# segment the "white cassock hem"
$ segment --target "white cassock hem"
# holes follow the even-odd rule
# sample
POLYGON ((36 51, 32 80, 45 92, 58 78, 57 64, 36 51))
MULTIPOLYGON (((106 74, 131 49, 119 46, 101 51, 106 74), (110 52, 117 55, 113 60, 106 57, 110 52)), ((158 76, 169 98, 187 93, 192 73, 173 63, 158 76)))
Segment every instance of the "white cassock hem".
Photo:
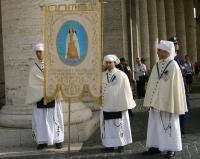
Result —
POLYGON ((131 130, 130 124, 128 111, 123 111, 122 114, 122 119, 118 119, 104 120, 103 117, 103 112, 101 109, 100 115, 101 129, 101 133, 102 143, 104 147, 115 147, 124 146, 132 143, 132 139, 131 130))
POLYGON ((56 143, 59 143, 64 141, 64 126, 62 108, 61 101, 58 99, 56 99, 55 102, 55 107, 53 108, 47 108, 45 109, 39 108, 38 109, 36 104, 33 105, 32 124, 32 126, 33 136, 36 141, 37 144, 45 144, 52 145, 56 143))
POLYGON ((146 147, 151 148, 149 147, 159 148, 160 151, 181 151, 182 149, 181 131, 180 130, 179 116, 175 114, 171 114, 171 121, 169 117, 170 115, 170 113, 165 112, 161 112, 163 122, 161 121, 160 112, 159 112, 155 110, 151 109, 149 112, 148 128, 147 133, 147 138, 146 147), (166 132, 163 127, 163 123, 164 123, 165 129, 169 123, 170 120, 171 122, 171 133, 169 128, 166 132))

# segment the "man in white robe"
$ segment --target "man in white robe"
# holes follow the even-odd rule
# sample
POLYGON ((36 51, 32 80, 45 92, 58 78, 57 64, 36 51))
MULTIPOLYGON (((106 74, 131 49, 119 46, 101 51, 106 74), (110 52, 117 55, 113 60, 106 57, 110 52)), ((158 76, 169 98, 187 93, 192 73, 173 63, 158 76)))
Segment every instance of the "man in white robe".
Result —
POLYGON ((64 126, 62 108, 61 102, 58 96, 55 100, 51 102, 46 105, 45 106, 43 102, 44 92, 43 94, 44 86, 44 76, 43 72, 44 64, 43 60, 44 56, 44 46, 41 42, 35 46, 35 52, 37 57, 33 66, 31 69, 29 76, 29 81, 27 90, 26 103, 27 104, 32 104, 33 106, 32 119, 32 126, 33 136, 36 141, 37 145, 37 149, 41 149, 45 148, 49 145, 51 145, 55 144, 56 148, 60 149, 64 140, 64 126))
POLYGON ((123 147, 128 144, 132 143, 132 139, 130 123, 128 112, 128 109, 133 109, 136 105, 134 100, 133 99, 132 92, 129 81, 128 76, 123 72, 119 70, 114 66, 120 63, 119 59, 114 55, 108 55, 104 57, 104 62, 103 62, 107 69, 103 74, 102 87, 103 85, 102 98, 102 108, 100 117, 101 125, 101 133, 102 143, 105 148, 103 149, 106 151, 113 151, 115 147, 119 151, 117 152, 121 152, 125 149, 123 147))
POLYGON ((168 158, 174 157, 176 152, 182 150, 181 132, 180 130, 179 115, 187 113, 187 109, 185 93, 184 84, 182 76, 181 71, 177 63, 173 60, 175 55, 175 50, 173 42, 161 40, 160 44, 159 44, 157 53, 159 58, 159 62, 157 62, 154 66, 149 80, 145 97, 144 102, 144 106, 150 108, 149 112, 149 116, 146 146, 150 149, 142 154, 146 155, 150 155, 158 153, 162 151, 167 151, 165 157, 168 158))

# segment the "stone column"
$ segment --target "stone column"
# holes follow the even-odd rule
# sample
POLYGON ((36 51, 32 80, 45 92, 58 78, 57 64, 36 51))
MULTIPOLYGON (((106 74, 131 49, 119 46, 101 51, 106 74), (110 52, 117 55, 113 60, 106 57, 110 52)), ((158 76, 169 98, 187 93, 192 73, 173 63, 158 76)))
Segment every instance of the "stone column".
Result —
POLYGON ((166 23, 167 37, 168 40, 169 38, 176 35, 175 20, 174 5, 174 0, 164 0, 165 6, 166 23))
POLYGON ((139 0, 139 7, 140 23, 140 34, 141 42, 140 40, 141 48, 141 57, 146 59, 147 69, 150 69, 150 57, 149 40, 149 36, 148 19, 147 2, 146 0, 139 0))
POLYGON ((136 15, 135 20, 135 34, 136 38, 135 36, 136 40, 135 38, 136 46, 135 46, 136 48, 136 52, 134 54, 135 58, 138 57, 142 56, 141 55, 141 47, 140 43, 141 39, 140 34, 140 22, 139 7, 139 0, 135 0, 135 8, 134 6, 135 10, 135 17, 136 15))
POLYGON ((2 31, 2 27, 1 12, 1 1, 0 4, 0 108, 1 110, 1 106, 4 104, 5 100, 5 86, 4 71, 4 63, 3 48, 3 44, 2 31))
POLYGON ((184 0, 185 12, 186 31, 187 45, 187 53, 190 57, 193 63, 197 61, 197 43, 196 39, 197 35, 196 28, 196 19, 194 17, 194 1, 192 1, 184 0))
POLYGON ((200 18, 199 20, 200 16, 200 2, 197 0, 195 1, 196 13, 196 19, 197 17, 196 21, 197 35, 197 60, 200 61, 200 18))
POLYGON ((126 4, 126 0, 121 0, 121 5, 122 19, 121 24, 122 22, 122 29, 123 45, 123 57, 126 59, 128 59, 129 55, 128 57, 128 37, 127 33, 128 35, 127 28, 127 17, 126 4))
POLYGON ((133 53, 134 52, 133 49, 134 51, 133 44, 133 27, 132 14, 133 16, 132 9, 132 2, 129 0, 127 0, 126 3, 126 9, 127 13, 126 11, 127 23, 127 34, 128 32, 127 36, 128 40, 127 39, 128 45, 128 61, 131 68, 132 68, 133 65, 134 67, 134 63, 133 58, 134 60, 133 53))
POLYGON ((176 35, 179 39, 180 43, 180 54, 183 56, 187 53, 186 38, 185 20, 184 1, 182 0, 174 0, 175 11, 175 15, 176 31, 176 35))
MULTIPOLYGON (((136 57, 140 57, 140 47, 139 38, 140 40, 139 34, 140 36, 139 27, 139 8, 138 10, 139 5, 139 1, 137 0, 131 1, 133 0, 129 0, 130 4, 130 14, 131 12, 130 17, 131 28, 132 40, 132 63, 136 63, 135 62, 136 57)), ((134 66, 133 64, 133 68, 134 70, 134 66)))
POLYGON ((165 40, 167 39, 166 24, 165 11, 165 7, 164 0, 157 0, 157 17, 158 29, 158 33, 159 41, 161 40, 165 40))
MULTIPOLYGON (((6 104, 0 112, 0 126, 11 128, 15 132, 14 130, 19 130, 23 129, 21 136, 13 135, 23 141, 19 143, 34 143, 30 140, 31 136, 32 105, 25 105, 26 89, 28 81, 30 66, 32 66, 35 55, 34 50, 34 45, 39 42, 43 42, 43 36, 42 32, 43 24, 42 20, 43 18, 43 13, 40 8, 40 5, 51 3, 56 4, 57 0, 42 1, 38 0, 33 1, 31 0, 20 0, 16 1, 8 0, 2 0, 2 18, 4 54, 5 82, 6 92, 6 104), (23 136, 24 132, 27 132, 28 135, 24 139, 23 136)), ((71 142, 82 142, 88 139, 98 126, 99 120, 98 112, 96 113, 92 113, 88 106, 94 105, 89 99, 85 99, 85 104, 81 103, 76 103, 72 105, 71 112, 71 142)), ((67 104, 63 103, 63 107, 65 130, 65 142, 67 142, 68 112, 67 104)), ((67 2, 65 1, 59 1, 62 2, 67 2)), ((0 138, 1 141, 1 135, 0 138)))
POLYGON ((147 0, 148 12, 148 17, 149 31, 150 29, 149 33, 149 37, 150 51, 150 67, 151 69, 154 65, 157 59, 157 50, 158 38, 157 15, 156 0, 147 0))

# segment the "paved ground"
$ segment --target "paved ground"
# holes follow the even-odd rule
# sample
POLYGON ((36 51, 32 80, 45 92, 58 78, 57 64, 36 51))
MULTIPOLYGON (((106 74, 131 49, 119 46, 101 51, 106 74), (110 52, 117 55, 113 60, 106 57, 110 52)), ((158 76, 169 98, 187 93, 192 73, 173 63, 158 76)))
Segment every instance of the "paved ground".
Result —
MULTIPOLYGON (((83 148, 79 153, 73 153, 69 155, 66 153, 65 149, 61 151, 50 152, 46 151, 38 151, 33 148, 21 148, 20 151, 29 152, 31 153, 23 157, 22 156, 18 157, 3 157, 1 158, 18 159, 105 159, 103 158, 110 159, 164 159, 163 154, 158 155, 154 156, 149 156, 145 157, 141 155, 141 152, 145 151, 146 130, 147 126, 148 114, 146 110, 143 107, 139 106, 134 110, 134 116, 131 120, 131 124, 133 139, 133 144, 126 146, 125 150, 122 154, 116 152, 114 153, 102 153, 101 150, 100 131, 98 130, 94 133, 88 141, 84 143, 83 148), (32 151, 35 154, 31 154, 32 151)), ((183 150, 181 153, 177 153, 176 157, 173 159, 200 159, 200 123, 199 125, 200 117, 200 89, 199 84, 195 84, 195 89, 194 87, 193 92, 191 95, 191 108, 190 115, 187 126, 186 133, 182 138, 183 142, 183 150)))
MULTIPOLYGON (((146 130, 147 124, 148 113, 142 109, 138 109, 141 111, 143 110, 143 112, 134 112, 134 118, 131 118, 131 123, 133 138, 133 144, 126 147, 125 152, 120 154, 116 152, 117 153, 102 153, 100 149, 101 149, 100 133, 98 129, 88 141, 84 143, 83 148, 80 152, 76 153, 72 153, 71 155, 66 154, 64 151, 56 153, 51 153, 49 156, 48 153, 41 154, 39 150, 38 152, 39 156, 35 155, 34 156, 16 157, 8 157, 11 159, 66 159, 70 158, 73 159, 104 159, 102 158, 111 159, 128 159, 132 158, 139 159, 163 159, 163 154, 160 155, 144 157, 140 153, 147 149, 145 149, 146 130)), ((192 109, 190 113, 190 118, 188 119, 187 132, 183 137, 183 151, 176 156, 175 159, 200 159, 200 126, 199 122, 200 110, 200 95, 194 94, 191 99, 192 105, 192 109), (195 107, 194 104, 198 104, 195 107)))

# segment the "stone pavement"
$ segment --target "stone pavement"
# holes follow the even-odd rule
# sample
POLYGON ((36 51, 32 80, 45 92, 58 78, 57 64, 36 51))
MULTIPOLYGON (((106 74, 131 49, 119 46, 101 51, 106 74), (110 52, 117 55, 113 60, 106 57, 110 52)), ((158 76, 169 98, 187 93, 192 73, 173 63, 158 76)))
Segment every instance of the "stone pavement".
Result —
MULTIPOLYGON (((54 149, 39 151, 35 150, 35 148, 18 148, 18 154, 15 147, 11 151, 7 150, 7 154, 2 155, 4 150, 0 150, 0 158, 19 159, 78 159, 125 159, 160 159, 164 158, 163 154, 152 156, 148 156, 144 157, 140 153, 146 150, 145 145, 146 133, 148 114, 145 109, 141 107, 142 108, 136 108, 136 111, 134 112, 134 116, 131 120, 132 133, 133 137, 133 144, 129 145, 125 147, 125 152, 121 153, 121 154, 116 152, 112 153, 102 153, 101 150, 100 131, 98 130, 93 134, 89 140, 85 142, 81 151, 79 152, 73 153, 69 155, 67 153, 67 144, 64 149, 60 150, 54 150, 54 149)), ((200 94, 192 94, 191 99, 192 107, 188 121, 186 134, 182 137, 183 141, 183 150, 181 153, 177 153, 176 157, 173 159, 200 159, 200 126, 199 122, 200 110, 200 94)))
MULTIPOLYGON (((82 150, 78 152, 74 152, 69 155, 67 153, 67 144, 62 150, 56 150, 52 148, 40 151, 36 150, 35 147, 15 147, 7 149, 8 148, 0 148, 0 159, 43 159, 105 159, 103 158, 110 159, 164 159, 163 154, 152 156, 148 156, 144 157, 140 153, 146 150, 145 146, 146 134, 147 130, 148 113, 146 109, 142 105, 142 101, 136 100, 138 105, 134 111, 134 116, 131 120, 131 124, 133 140, 133 144, 129 145, 125 147, 125 152, 121 153, 113 152, 115 153, 102 153, 101 151, 102 145, 101 147, 100 133, 99 129, 92 135, 90 139, 83 144, 82 150)), ((186 131, 186 135, 182 136, 183 144, 183 151, 177 154, 174 159, 200 159, 200 125, 199 121, 200 117, 200 84, 196 82, 193 92, 190 96, 191 100, 191 109, 186 131)), ((72 145, 73 149, 79 149, 80 145, 72 145)))

